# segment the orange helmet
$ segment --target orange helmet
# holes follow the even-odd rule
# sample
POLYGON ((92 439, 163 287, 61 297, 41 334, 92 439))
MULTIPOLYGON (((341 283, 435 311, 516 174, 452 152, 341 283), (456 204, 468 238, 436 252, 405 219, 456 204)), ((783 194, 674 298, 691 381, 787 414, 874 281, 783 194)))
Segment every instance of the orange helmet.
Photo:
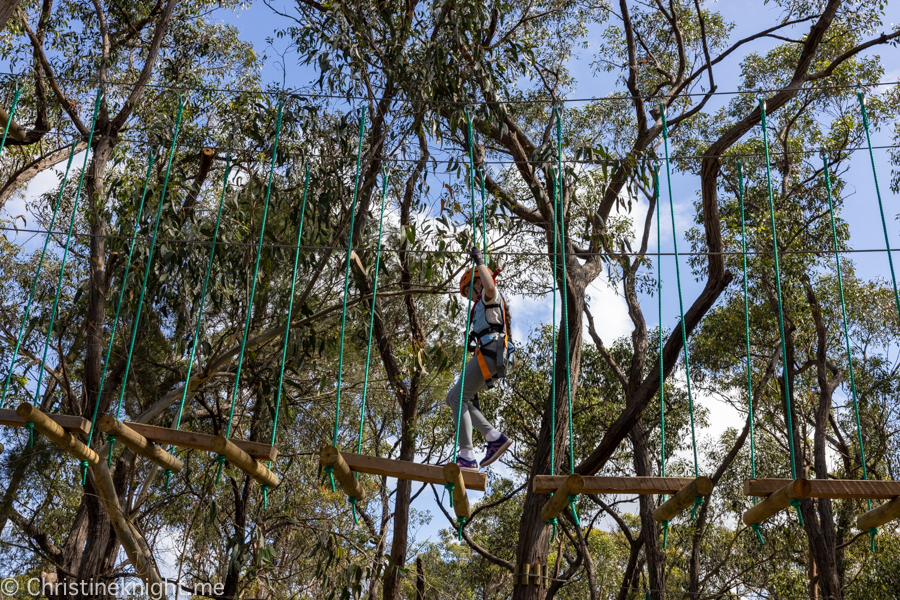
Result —
MULTIPOLYGON (((476 268, 464 272, 460 280, 459 286, 460 294, 465 297, 468 297, 469 293, 469 286, 473 276, 478 279, 480 279, 480 271, 476 268)), ((491 271, 493 280, 496 284, 496 279, 500 272, 499 266, 497 269, 491 271)))

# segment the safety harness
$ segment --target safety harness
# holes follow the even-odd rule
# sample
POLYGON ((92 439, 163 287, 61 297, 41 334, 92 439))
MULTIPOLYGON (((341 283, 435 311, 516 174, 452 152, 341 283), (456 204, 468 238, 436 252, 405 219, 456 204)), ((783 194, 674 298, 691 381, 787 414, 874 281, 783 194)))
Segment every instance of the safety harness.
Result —
MULTIPOLYGON (((486 385, 489 389, 494 387, 493 378, 484 358, 486 356, 492 359, 497 367, 497 377, 501 378, 506 375, 509 353, 509 336, 506 330, 506 309, 502 294, 498 293, 501 302, 493 304, 484 304, 484 310, 499 308, 501 313, 501 323, 497 324, 489 323, 487 328, 480 331, 472 331, 475 344, 474 353, 486 385), (495 333, 502 333, 503 341, 502 356, 498 356, 498 352, 485 347, 481 341, 483 337, 495 333)), ((471 309, 473 314, 477 306, 477 302, 471 309)))

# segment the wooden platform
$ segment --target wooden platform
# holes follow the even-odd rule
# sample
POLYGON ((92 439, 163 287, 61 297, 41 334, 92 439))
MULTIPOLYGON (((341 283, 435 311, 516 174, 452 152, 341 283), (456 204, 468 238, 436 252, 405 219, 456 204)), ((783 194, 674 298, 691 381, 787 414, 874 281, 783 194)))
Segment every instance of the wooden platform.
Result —
MULTIPOLYGON (((75 434, 81 434, 88 435, 90 431, 91 425, 90 421, 82 417, 52 414, 48 414, 47 416, 68 432, 75 434)), ((16 411, 12 409, 0 409, 0 425, 19 427, 24 427, 26 422, 16 414, 16 411)))
MULTIPOLYGON (((213 452, 212 443, 216 436, 205 434, 131 422, 126 422, 125 425, 147 439, 159 445, 173 445, 179 447, 213 452)), ((277 447, 262 443, 231 439, 229 441, 258 461, 274 461, 277 457, 277 447)))
MULTIPOLYGON (((445 484, 443 466, 430 465, 342 452, 340 454, 352 471, 364 473, 437 484, 445 484)), ((462 474, 466 488, 470 490, 486 491, 486 474, 463 469, 462 474)))
MULTIPOLYGON (((617 477, 585 476, 582 494, 637 494, 642 495, 675 494, 692 483, 695 479, 691 477, 617 477)), ((553 494, 561 486, 568 476, 564 475, 557 476, 539 475, 533 479, 532 488, 534 493, 553 494)))
MULTIPOLYGON (((870 481, 858 480, 809 479, 811 490, 808 498, 853 499, 890 499, 900 496, 900 482, 892 481, 868 480, 870 481)), ((768 496, 790 483, 791 479, 776 479, 749 479, 744 482, 744 494, 757 497, 768 496)))

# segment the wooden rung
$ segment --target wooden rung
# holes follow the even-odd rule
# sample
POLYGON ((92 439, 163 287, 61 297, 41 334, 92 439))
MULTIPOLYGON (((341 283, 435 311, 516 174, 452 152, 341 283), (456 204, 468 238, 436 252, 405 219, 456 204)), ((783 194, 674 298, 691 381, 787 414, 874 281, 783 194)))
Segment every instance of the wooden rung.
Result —
POLYGON ((581 475, 575 474, 571 474, 563 478, 562 484, 555 491, 550 499, 546 502, 541 511, 541 517, 544 522, 548 522, 557 517, 562 510, 569 504, 568 497, 580 494, 584 488, 585 480, 581 475))
POLYGON ((857 519, 857 525, 860 530, 867 531, 872 528, 876 528, 896 519, 900 518, 900 497, 896 497, 886 503, 881 505, 861 515, 857 519))
POLYGON ((104 415, 97 424, 99 429, 117 440, 137 454, 141 455, 164 469, 177 473, 183 469, 183 464, 178 458, 163 449, 110 415, 104 415))
POLYGON ((333 477, 340 485, 344 492, 348 497, 355 498, 359 501, 365 497, 364 489, 347 464, 342 454, 333 446, 326 446, 320 452, 320 464, 324 467, 331 467, 333 477))
POLYGON ((280 482, 279 478, 267 468, 242 449, 232 441, 220 435, 213 437, 211 447, 213 452, 225 457, 228 462, 241 469, 262 485, 272 487, 277 486, 280 482))
MULTIPOLYGON (((583 494, 635 494, 644 495, 667 494, 675 494, 692 482, 694 478, 676 477, 620 477, 584 476, 584 485, 583 494)), ((539 475, 534 477, 532 487, 533 493, 553 494, 568 476, 555 476, 539 475)))
MULTIPOLYGON (((89 435, 92 422, 82 417, 53 414, 44 414, 49 418, 55 422, 65 430, 71 433, 89 435)), ((16 427, 24 427, 26 422, 17 415, 15 410, 11 409, 0 409, 0 425, 4 425, 16 427)))
MULTIPOLYGON (((217 436, 131 422, 124 422, 125 425, 140 435, 159 445, 172 445, 183 448, 194 449, 212 452, 212 441, 217 436)), ((255 459, 262 462, 276 461, 278 452, 274 446, 262 443, 231 439, 232 443, 255 459)))
POLYGON ((712 492, 713 486, 711 481, 708 477, 702 476, 693 480, 654 511, 653 516, 654 520, 658 522, 670 521, 681 512, 694 504, 695 498, 707 496, 712 492))
POLYGON ((33 423, 36 430, 80 461, 86 462, 92 466, 99 462, 99 457, 94 451, 79 440, 38 408, 28 403, 23 403, 16 409, 16 413, 23 421, 33 423))
MULTIPOLYGON (((416 463, 342 452, 341 455, 351 470, 358 472, 436 484, 445 484, 443 468, 439 466, 416 463)), ((486 491, 486 474, 462 469, 462 476, 467 489, 481 491, 486 491)))
POLYGON ((789 507, 792 500, 807 498, 811 492, 810 480, 799 478, 795 480, 787 480, 788 483, 745 512, 742 517, 743 522, 747 525, 759 524, 780 511, 789 507))
MULTIPOLYGON (((809 498, 852 499, 890 499, 900 496, 900 481, 863 480, 809 479, 811 490, 809 498)), ((767 496, 782 488, 789 483, 791 479, 747 479, 744 483, 744 494, 750 496, 767 496)))
POLYGON ((455 513, 458 518, 470 519, 471 515, 471 508, 467 497, 465 480, 463 475, 464 471, 456 462, 444 464, 442 471, 445 483, 453 484, 452 496, 455 513))

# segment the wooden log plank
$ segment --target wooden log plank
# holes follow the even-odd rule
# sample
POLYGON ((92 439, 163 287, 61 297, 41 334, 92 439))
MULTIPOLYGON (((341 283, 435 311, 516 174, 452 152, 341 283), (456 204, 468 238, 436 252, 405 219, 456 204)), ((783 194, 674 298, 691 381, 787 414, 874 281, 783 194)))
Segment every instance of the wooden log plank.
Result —
MULTIPOLYGON (((584 482, 583 494, 635 494, 644 495, 667 494, 676 494, 682 489, 691 483, 695 479, 684 477, 625 477, 583 476, 584 482)), ((532 482, 532 490, 536 493, 553 494, 568 476, 557 476, 537 475, 532 482)))
POLYGON ((471 508, 467 497, 465 481, 464 482, 463 471, 456 462, 445 464, 442 469, 445 482, 453 485, 452 493, 454 509, 457 517, 467 520, 471 518, 471 508))
POLYGON ((359 482, 353 474, 344 457, 334 446, 326 446, 320 452, 320 462, 323 467, 331 467, 333 470, 332 474, 334 478, 341 486, 345 493, 348 497, 355 498, 359 501, 365 497, 364 490, 359 482))
MULTIPOLYGON (((213 440, 216 436, 205 434, 131 422, 124 422, 126 426, 153 442, 160 445, 173 445, 178 447, 213 452, 211 445, 213 440)), ((230 439, 232 443, 258 461, 265 462, 276 460, 278 452, 276 447, 267 444, 242 440, 230 439)))
MULTIPOLYGON (((351 470, 364 473, 437 484, 444 484, 443 468, 439 466, 416 463, 343 452, 341 455, 347 463, 351 470)), ((486 491, 486 474, 475 471, 462 470, 462 476, 468 490, 486 491)))
POLYGON ((743 522, 747 525, 759 524, 780 511, 790 507, 791 500, 809 497, 811 490, 810 480, 799 478, 795 480, 790 480, 787 485, 776 491, 744 513, 742 517, 743 522))
POLYGON ((275 474, 230 440, 221 435, 213 437, 211 445, 213 451, 219 455, 223 456, 233 465, 239 468, 249 475, 263 486, 274 487, 280 483, 279 479, 275 474))
POLYGON ((104 415, 97 424, 99 429, 117 440, 137 454, 143 456, 164 469, 177 473, 183 469, 183 463, 176 457, 150 441, 110 415, 104 415))
POLYGON ((85 462, 92 466, 99 462, 99 457, 94 451, 68 432, 37 407, 25 402, 16 409, 16 414, 23 420, 34 424, 35 429, 80 461, 85 462))
POLYGON ((579 495, 584 488, 585 482, 583 476, 576 474, 570 474, 564 478, 561 484, 542 508, 541 513, 541 517, 544 522, 548 522, 557 517, 562 510, 569 504, 569 496, 579 495))
POLYGON ((672 520, 681 512, 694 504, 695 498, 707 496, 712 492, 713 486, 711 481, 708 477, 702 476, 695 479, 688 485, 683 488, 655 510, 653 514, 654 520, 658 522, 667 522, 672 520))
MULTIPOLYGON (((900 481, 861 480, 809 479, 811 489, 809 498, 852 499, 892 499, 900 495, 900 481)), ((744 494, 750 496, 768 496, 790 483, 791 479, 747 479, 744 483, 744 494)))
POLYGON ((893 520, 900 518, 900 497, 896 497, 886 503, 881 505, 861 515, 857 519, 857 525, 860 530, 867 531, 870 529, 879 527, 893 520))
MULTIPOLYGON (((87 419, 75 416, 52 414, 46 414, 46 416, 55 422, 65 430, 71 433, 88 435, 90 432, 91 422, 87 419)), ((0 409, 0 425, 4 425, 16 427, 24 427, 26 422, 17 415, 15 410, 11 409, 0 409)))

